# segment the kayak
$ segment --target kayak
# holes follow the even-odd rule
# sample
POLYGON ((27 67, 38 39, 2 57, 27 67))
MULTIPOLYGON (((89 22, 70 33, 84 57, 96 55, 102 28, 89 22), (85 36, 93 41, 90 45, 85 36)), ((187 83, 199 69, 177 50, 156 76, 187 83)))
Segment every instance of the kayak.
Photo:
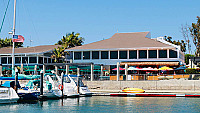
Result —
POLYGON ((126 88, 122 90, 122 92, 129 93, 142 93, 146 92, 142 89, 136 88, 126 88))

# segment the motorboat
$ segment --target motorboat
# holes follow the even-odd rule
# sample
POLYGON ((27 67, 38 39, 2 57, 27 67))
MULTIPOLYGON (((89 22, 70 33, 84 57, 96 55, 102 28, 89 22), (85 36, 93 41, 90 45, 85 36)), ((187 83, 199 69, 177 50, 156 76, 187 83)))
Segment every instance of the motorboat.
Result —
POLYGON ((146 92, 142 89, 136 88, 126 88, 122 90, 122 92, 127 93, 142 93, 146 92))
POLYGON ((64 88, 64 92, 66 93, 70 93, 74 92, 74 94, 78 94, 86 96, 91 96, 92 94, 86 85, 85 86, 83 82, 82 81, 83 77, 81 74, 80 76, 74 75, 64 75, 64 84, 63 82, 64 88))
POLYGON ((10 103, 14 103, 18 101, 19 99, 19 97, 14 89, 10 87, 6 87, 0 86, 0 103, 3 104, 10 103))
MULTIPOLYGON (((18 87, 17 93, 20 98, 19 100, 21 101, 22 99, 22 101, 25 100, 32 100, 30 101, 34 100, 38 100, 38 98, 40 94, 41 93, 37 90, 25 88, 21 88, 20 84, 19 83, 18 81, 17 85, 17 89, 18 87)), ((15 81, 7 81, 1 86, 7 87, 14 88, 15 84, 15 81)))

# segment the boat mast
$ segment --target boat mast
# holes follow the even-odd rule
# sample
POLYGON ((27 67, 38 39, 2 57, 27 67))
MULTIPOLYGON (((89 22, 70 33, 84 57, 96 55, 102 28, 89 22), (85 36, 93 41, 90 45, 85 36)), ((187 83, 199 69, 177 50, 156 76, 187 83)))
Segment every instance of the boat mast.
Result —
MULTIPOLYGON (((16 75, 15 74, 15 70, 14 67, 15 63, 15 59, 14 55, 15 51, 14 53, 15 42, 13 41, 12 55, 12 76, 16 75)), ((14 13, 13 26, 12 39, 15 34, 15 30, 16 16, 16 0, 14 0, 14 13)))

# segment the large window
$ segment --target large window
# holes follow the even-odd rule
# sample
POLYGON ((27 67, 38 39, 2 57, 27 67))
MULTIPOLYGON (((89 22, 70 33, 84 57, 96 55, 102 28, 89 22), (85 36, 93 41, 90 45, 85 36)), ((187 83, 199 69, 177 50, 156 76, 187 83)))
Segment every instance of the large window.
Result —
POLYGON ((159 58, 167 58, 167 50, 159 50, 159 58))
POLYGON ((22 63, 28 63, 28 57, 22 57, 22 63))
POLYGON ((90 59, 90 51, 84 51, 83 54, 83 59, 90 59))
POLYGON ((44 64, 43 63, 43 57, 39 57, 38 63, 44 64))
POLYGON ((47 63, 47 58, 44 58, 44 63, 47 63))
POLYGON ((127 51, 119 51, 119 59, 127 59, 127 51))
MULTIPOLYGON (((37 57, 29 57, 29 63, 37 63, 37 57)), ((43 64, 43 57, 39 57, 39 63, 43 64)))
POLYGON ((172 58, 177 58, 177 51, 171 50, 169 52, 169 57, 172 58))
POLYGON ((110 51, 110 59, 118 59, 118 51, 110 51))
POLYGON ((130 50, 129 53, 129 59, 137 59, 137 50, 130 50))
POLYGON ((12 57, 8 57, 8 64, 12 64, 12 57))
POLYGON ((15 63, 21 63, 21 57, 15 57, 15 63))
POLYGON ((74 60, 81 60, 81 52, 74 52, 74 60))
POLYGON ((139 58, 144 59, 142 58, 147 58, 147 50, 139 50, 139 58))
POLYGON ((157 50, 149 50, 149 52, 148 57, 151 58, 157 58, 157 50))
POLYGON ((101 59, 108 59, 108 51, 101 51, 101 59))
POLYGON ((99 51, 92 51, 92 59, 99 59, 99 51))
POLYGON ((3 64, 7 64, 7 57, 1 57, 1 63, 3 64))
POLYGON ((51 63, 51 58, 48 58, 48 63, 51 63))

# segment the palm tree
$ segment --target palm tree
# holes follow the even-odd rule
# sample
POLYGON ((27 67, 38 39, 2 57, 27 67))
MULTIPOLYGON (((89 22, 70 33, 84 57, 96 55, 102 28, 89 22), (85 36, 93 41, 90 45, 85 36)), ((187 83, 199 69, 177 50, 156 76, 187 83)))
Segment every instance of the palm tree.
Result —
POLYGON ((65 51, 64 47, 57 47, 59 48, 54 48, 53 52, 54 54, 50 57, 55 58, 55 62, 57 63, 60 62, 60 58, 63 58, 64 56, 64 49, 65 51))

